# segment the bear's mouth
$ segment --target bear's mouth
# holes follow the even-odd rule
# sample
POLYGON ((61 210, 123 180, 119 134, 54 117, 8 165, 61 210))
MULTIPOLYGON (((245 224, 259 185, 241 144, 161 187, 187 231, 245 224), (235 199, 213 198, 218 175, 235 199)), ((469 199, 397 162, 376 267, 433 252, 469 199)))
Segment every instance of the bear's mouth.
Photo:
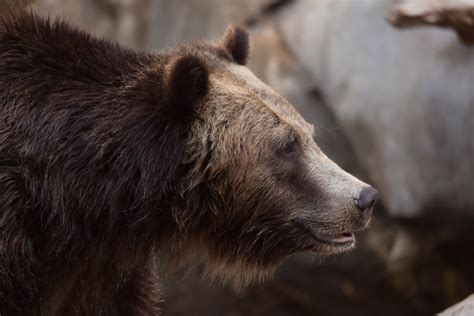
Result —
POLYGON ((347 246, 351 246, 355 244, 356 240, 354 233, 350 231, 338 233, 329 233, 320 231, 307 225, 300 221, 296 221, 297 226, 307 235, 318 242, 322 244, 333 246, 340 246, 344 247, 347 246))

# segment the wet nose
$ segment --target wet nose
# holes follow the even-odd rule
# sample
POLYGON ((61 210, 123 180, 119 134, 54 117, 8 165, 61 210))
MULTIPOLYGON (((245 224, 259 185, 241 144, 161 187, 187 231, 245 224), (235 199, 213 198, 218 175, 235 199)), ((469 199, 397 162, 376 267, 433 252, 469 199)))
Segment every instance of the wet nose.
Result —
POLYGON ((369 217, 371 216, 373 210, 373 206, 374 206, 378 198, 379 194, 377 190, 375 188, 371 187, 365 187, 361 192, 359 198, 356 199, 356 203, 357 207, 361 210, 364 216, 369 217))

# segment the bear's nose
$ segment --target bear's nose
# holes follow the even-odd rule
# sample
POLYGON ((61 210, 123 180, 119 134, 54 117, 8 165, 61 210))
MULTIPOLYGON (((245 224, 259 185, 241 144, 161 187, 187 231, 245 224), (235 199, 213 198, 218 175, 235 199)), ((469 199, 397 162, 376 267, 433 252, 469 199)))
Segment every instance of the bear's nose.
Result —
POLYGON ((372 213, 373 209, 373 207, 375 204, 378 198, 379 194, 377 190, 375 188, 371 187, 366 187, 361 191, 360 195, 356 200, 356 204, 358 208, 362 211, 364 217, 370 217, 372 213))

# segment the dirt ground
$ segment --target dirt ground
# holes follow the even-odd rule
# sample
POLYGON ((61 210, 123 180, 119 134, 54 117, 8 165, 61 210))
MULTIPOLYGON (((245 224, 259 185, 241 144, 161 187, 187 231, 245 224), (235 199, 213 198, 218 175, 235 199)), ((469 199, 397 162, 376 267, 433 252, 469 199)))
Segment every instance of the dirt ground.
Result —
POLYGON ((469 223, 452 227, 442 222, 394 223, 380 219, 371 230, 360 235, 358 248, 350 253, 322 259, 310 254, 295 255, 279 268, 274 278, 262 284, 249 287, 243 293, 237 294, 232 289, 207 284, 196 277, 192 277, 170 280, 165 284, 163 310, 163 315, 193 315, 246 316, 329 315, 398 315, 431 315, 444 309, 474 292, 474 239, 471 234, 474 226, 469 223), (410 237, 404 251, 400 244, 400 232, 410 237))

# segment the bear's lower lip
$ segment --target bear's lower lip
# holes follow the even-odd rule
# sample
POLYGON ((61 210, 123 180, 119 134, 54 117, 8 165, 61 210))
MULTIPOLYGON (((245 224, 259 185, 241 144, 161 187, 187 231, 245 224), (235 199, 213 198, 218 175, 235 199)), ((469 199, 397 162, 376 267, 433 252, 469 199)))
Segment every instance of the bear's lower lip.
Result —
POLYGON ((352 244, 355 242, 355 236, 354 234, 350 232, 346 232, 339 234, 329 234, 318 232, 316 232, 312 231, 312 236, 320 242, 325 243, 335 244, 339 245, 352 244))
POLYGON ((295 221, 297 226, 313 239, 314 239, 320 243, 324 244, 328 244, 334 246, 343 246, 352 245, 356 242, 355 235, 351 232, 345 232, 337 234, 333 234, 321 232, 307 225, 300 221, 295 221))

